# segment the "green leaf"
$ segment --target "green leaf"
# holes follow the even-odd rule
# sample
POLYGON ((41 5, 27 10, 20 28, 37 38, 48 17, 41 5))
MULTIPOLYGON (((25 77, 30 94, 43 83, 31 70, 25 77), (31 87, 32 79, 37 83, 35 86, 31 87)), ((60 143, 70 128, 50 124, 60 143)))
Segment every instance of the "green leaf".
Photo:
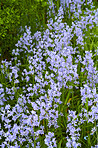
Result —
POLYGON ((0 17, 0 24, 3 24, 3 21, 0 17))
POLYGON ((61 148, 62 139, 61 139, 58 145, 58 148, 61 148))

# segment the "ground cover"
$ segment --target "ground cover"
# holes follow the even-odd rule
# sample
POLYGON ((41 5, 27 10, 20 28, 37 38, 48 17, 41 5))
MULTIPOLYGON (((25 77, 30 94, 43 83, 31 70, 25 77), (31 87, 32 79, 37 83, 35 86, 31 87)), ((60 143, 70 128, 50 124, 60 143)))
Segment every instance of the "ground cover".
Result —
POLYGON ((29 147, 27 148, 50 148, 54 147, 59 148, 75 148, 79 147, 88 148, 98 148, 98 40, 98 9, 95 9, 92 1, 68 1, 60 1, 60 8, 58 2, 58 14, 53 1, 49 1, 50 7, 47 15, 48 19, 47 26, 41 31, 37 31, 32 37, 30 27, 25 26, 25 30, 24 33, 16 45, 16 49, 13 48, 11 61, 3 60, 1 61, 0 70, 0 131, 0 147, 21 148, 29 147))

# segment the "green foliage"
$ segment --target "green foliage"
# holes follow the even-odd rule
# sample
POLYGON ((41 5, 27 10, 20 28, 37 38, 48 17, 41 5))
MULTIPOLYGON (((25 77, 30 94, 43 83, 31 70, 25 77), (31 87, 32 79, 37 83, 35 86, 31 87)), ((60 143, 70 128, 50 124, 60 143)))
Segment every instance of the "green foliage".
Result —
POLYGON ((41 25, 43 26, 44 25, 45 27, 46 10, 47 2, 44 0, 28 0, 30 1, 24 0, 7 0, 5 1, 1 0, 1 2, 0 7, 1 5, 0 14, 0 53, 2 54, 2 58, 1 60, 6 58, 8 61, 11 57, 12 49, 16 48, 15 47, 15 45, 18 41, 20 37, 23 32, 20 32, 20 25, 24 29, 26 25, 29 26, 31 26, 31 29, 32 35, 36 32, 41 25))
POLYGON ((98 8, 98 0, 92 0, 94 4, 95 8, 98 8))

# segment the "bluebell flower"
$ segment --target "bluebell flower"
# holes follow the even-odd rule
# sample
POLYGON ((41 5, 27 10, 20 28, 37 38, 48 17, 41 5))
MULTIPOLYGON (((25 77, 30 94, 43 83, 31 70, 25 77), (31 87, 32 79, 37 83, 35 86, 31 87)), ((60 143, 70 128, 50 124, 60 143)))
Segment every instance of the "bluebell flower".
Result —
POLYGON ((87 140, 87 137, 89 136, 85 136, 84 139, 87 140))

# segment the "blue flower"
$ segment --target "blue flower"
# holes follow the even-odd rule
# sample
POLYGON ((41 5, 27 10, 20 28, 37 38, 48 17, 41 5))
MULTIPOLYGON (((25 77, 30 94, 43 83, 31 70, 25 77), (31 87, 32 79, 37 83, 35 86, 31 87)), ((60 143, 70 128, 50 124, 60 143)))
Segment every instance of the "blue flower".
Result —
POLYGON ((84 139, 87 140, 87 137, 89 136, 85 136, 84 139))

